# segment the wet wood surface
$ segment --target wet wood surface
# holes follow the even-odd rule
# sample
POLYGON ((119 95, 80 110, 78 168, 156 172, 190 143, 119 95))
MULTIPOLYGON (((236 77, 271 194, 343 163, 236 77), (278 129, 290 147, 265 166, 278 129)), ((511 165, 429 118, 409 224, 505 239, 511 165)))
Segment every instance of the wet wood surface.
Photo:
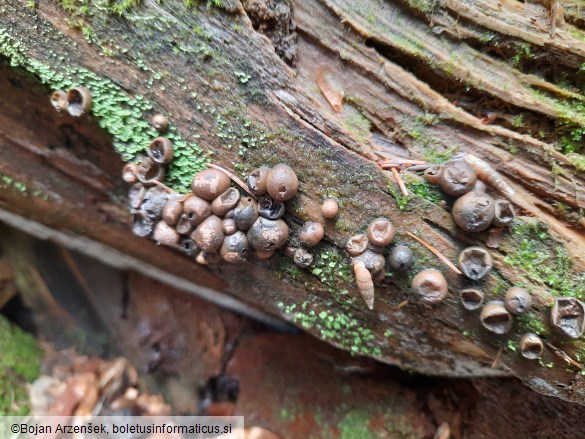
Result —
MULTIPOLYGON (((565 24, 551 37, 547 26, 529 28, 523 16, 507 24, 517 31, 502 31, 504 12, 484 10, 451 28, 456 13, 464 16, 474 2, 450 2, 447 8, 424 11, 403 2, 298 1, 286 19, 294 22, 296 55, 289 66, 278 57, 270 39, 256 31, 241 3, 225 1, 222 8, 201 5, 188 9, 179 1, 146 1, 120 16, 95 9, 92 15, 80 17, 52 2, 41 2, 36 10, 23 1, 3 0, 0 39, 4 58, 0 73, 0 174, 4 177, 0 192, 0 219, 35 235, 50 239, 115 265, 131 268, 224 306, 267 321, 285 320, 340 348, 418 372, 454 376, 514 375, 539 392, 583 402, 581 372, 549 348, 540 363, 523 360, 515 347, 524 329, 517 324, 508 336, 497 337, 481 329, 477 315, 463 310, 456 293, 468 284, 404 232, 420 235, 453 262, 466 244, 487 242, 489 233, 469 235, 456 228, 448 212, 449 203, 431 203, 416 195, 400 206, 397 185, 373 161, 383 155, 429 160, 456 150, 485 159, 516 189, 521 224, 542 223, 546 233, 548 264, 561 248, 571 260, 570 276, 577 276, 585 266, 585 241, 579 209, 584 208, 583 175, 576 170, 575 156, 555 149, 563 128, 583 125, 582 96, 576 85, 561 87, 551 71, 574 73, 582 61, 582 43, 566 35, 583 35, 579 20, 565 24), (304 220, 320 220, 318 208, 326 194, 339 197, 342 211, 336 222, 326 224, 326 239, 314 253, 341 255, 329 278, 308 271, 298 272, 285 256, 233 266, 202 267, 180 254, 131 235, 125 196, 127 189, 119 177, 123 159, 131 159, 138 153, 99 127, 100 118, 78 120, 55 114, 48 101, 52 71, 80 79, 80 68, 113 82, 127 97, 141 96, 154 106, 143 113, 146 119, 155 111, 168 114, 178 137, 197 143, 213 162, 244 175, 258 165, 286 162, 298 172, 302 188, 285 217, 295 234, 304 220), (348 269, 344 242, 378 216, 390 217, 398 230, 398 242, 410 245, 418 260, 411 274, 395 275, 376 285, 376 307, 371 313, 360 299, 352 279, 339 275, 348 269), (431 309, 414 304, 408 284, 417 270, 433 267, 444 271, 451 291, 444 303, 431 309), (343 112, 335 112, 321 93, 316 79, 324 67, 344 94, 343 112), (532 53, 544 60, 541 74, 534 69, 534 61, 505 62, 521 44, 531 44, 532 53), (578 216, 571 224, 558 208, 560 203, 578 216), (511 123, 521 115, 528 122, 520 128, 511 123), (508 47, 502 42, 510 34, 516 39, 508 47), (485 116, 494 113, 494 122, 486 123, 485 116)), ((548 326, 549 305, 554 290, 525 266, 509 264, 524 238, 507 230, 493 253, 497 273, 483 284, 489 298, 502 297, 502 288, 523 283, 535 295, 535 319, 543 322, 543 334, 555 346, 578 360, 582 342, 563 339, 548 326)), ((179 189, 186 178, 176 164, 169 182, 179 189)))

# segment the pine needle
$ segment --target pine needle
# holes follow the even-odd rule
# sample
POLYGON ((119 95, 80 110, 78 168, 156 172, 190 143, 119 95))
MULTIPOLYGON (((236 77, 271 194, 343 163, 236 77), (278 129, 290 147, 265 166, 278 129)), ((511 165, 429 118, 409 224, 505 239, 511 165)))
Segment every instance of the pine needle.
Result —
POLYGON ((257 198, 252 192, 249 188, 247 184, 245 183, 238 177, 234 174, 227 170, 217 165, 208 162, 207 166, 221 171, 225 173, 232 180, 238 185, 247 193, 253 198, 257 200, 257 198))
POLYGON ((456 273, 461 275, 463 273, 459 269, 440 252, 432 246, 425 241, 410 232, 406 231, 406 234, 415 239, 433 253, 443 262, 456 273))
POLYGON ((395 168, 391 168, 392 173, 398 184, 400 188, 403 195, 405 196, 409 196, 408 190, 407 189, 397 169, 395 168))

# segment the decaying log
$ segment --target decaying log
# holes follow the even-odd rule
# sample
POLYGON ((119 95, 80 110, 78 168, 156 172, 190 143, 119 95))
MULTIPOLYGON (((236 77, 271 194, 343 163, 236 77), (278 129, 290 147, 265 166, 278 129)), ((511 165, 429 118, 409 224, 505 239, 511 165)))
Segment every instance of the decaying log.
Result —
POLYGON ((256 317, 284 319, 343 349, 423 373, 456 376, 514 375, 539 392, 578 402, 585 401, 581 371, 556 351, 547 348, 541 361, 531 362, 520 357, 517 344, 523 332, 536 331, 578 364, 585 359, 582 340, 568 341, 549 327, 549 306, 556 295, 585 296, 582 274, 585 264, 583 155, 579 155, 585 122, 582 65, 585 60, 583 21, 574 8, 551 35, 544 9, 517 2, 435 1, 329 0, 295 1, 280 15, 260 14, 245 2, 253 21, 237 0, 194 3, 176 0, 124 2, 95 1, 83 9, 73 0, 47 1, 4 0, 0 5, 0 54, 6 60, 0 67, 0 219, 31 234, 51 239, 115 265, 129 267, 215 302, 256 317), (316 262, 311 271, 300 271, 284 255, 239 266, 220 265, 202 268, 182 255, 130 234, 124 187, 119 175, 123 160, 135 161, 156 134, 146 120, 159 111, 168 116, 177 153, 166 182, 177 191, 186 192, 191 176, 209 160, 243 176, 257 166, 286 162, 297 171, 302 186, 286 217, 294 235, 304 220, 320 220, 319 205, 327 195, 339 198, 340 217, 326 226, 326 241, 316 249, 316 262), (469 284, 404 232, 421 237, 453 262, 463 246, 488 242, 489 233, 465 234, 454 225, 442 194, 413 173, 401 173, 412 196, 402 197, 393 181, 374 163, 380 157, 407 157, 433 162, 447 159, 462 152, 487 160, 513 186, 520 216, 492 251, 495 269, 483 285, 488 300, 501 297, 510 285, 524 285, 534 293, 534 312, 518 321, 509 335, 495 336, 480 328, 478 315, 462 309, 456 293, 469 284), (411 246, 417 260, 408 275, 393 275, 376 285, 375 311, 369 311, 357 293, 344 249, 346 240, 378 216, 390 217, 398 232, 397 241, 411 246), (413 303, 409 285, 414 274, 424 268, 437 268, 445 274, 451 291, 446 301, 430 309, 413 303), (77 119, 57 114, 48 103, 49 91, 76 85, 88 86, 94 94, 93 117, 77 119), (316 82, 324 68, 343 92, 342 111, 334 112, 316 82))

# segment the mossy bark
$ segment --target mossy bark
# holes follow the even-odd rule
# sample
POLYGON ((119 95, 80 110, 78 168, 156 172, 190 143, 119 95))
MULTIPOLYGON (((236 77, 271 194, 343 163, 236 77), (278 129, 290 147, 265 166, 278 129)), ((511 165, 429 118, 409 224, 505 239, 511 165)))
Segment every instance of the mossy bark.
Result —
POLYGON ((568 342, 548 327, 550 297, 563 294, 584 298, 585 237, 583 233, 583 137, 585 133, 583 21, 569 18, 552 33, 543 6, 502 2, 499 10, 479 0, 459 2, 404 2, 317 0, 292 2, 290 37, 273 41, 297 41, 293 68, 279 59, 269 38, 255 31, 245 10, 237 0, 186 5, 180 0, 144 1, 129 8, 113 8, 118 2, 47 1, 33 7, 23 0, 5 0, 0 6, 0 53, 3 57, 0 110, 0 206, 3 220, 118 264, 132 267, 215 301, 252 314, 259 312, 285 319, 342 348, 423 373, 457 376, 516 375, 536 390, 582 403, 585 398, 580 370, 548 348, 540 363, 522 360, 516 346, 521 335, 529 329, 544 334, 549 342, 580 363, 582 341, 568 342), (131 235, 119 170, 123 160, 135 160, 155 134, 145 121, 157 111, 169 116, 177 152, 167 181, 175 190, 187 191, 190 176, 210 160, 243 176, 254 167, 286 162, 298 172, 302 187, 286 218, 294 234, 305 219, 319 220, 319 203, 329 194, 339 198, 342 212, 336 222, 326 224, 326 241, 316 249, 316 264, 311 271, 301 271, 283 256, 239 266, 198 267, 189 259, 131 235), (413 195, 402 198, 395 183, 373 162, 383 153, 431 161, 444 160, 459 152, 472 154, 490 162, 515 189, 522 214, 493 251, 496 270, 483 286, 488 299, 501 297, 508 285, 525 285, 535 296, 534 312, 516 324, 512 333, 499 338, 481 330, 477 315, 462 310, 456 293, 468 284, 404 232, 409 231, 425 239, 453 261, 464 245, 485 243, 489 234, 467 235, 458 230, 440 199, 442 195, 413 174, 404 177, 413 195), (409 274, 390 276, 376 286, 376 310, 370 313, 358 296, 343 247, 348 237, 365 229, 371 218, 389 216, 398 230, 397 240, 412 247, 417 262, 409 274), (75 84, 88 86, 95 95, 93 118, 79 121, 54 114, 48 102, 49 90, 75 84), (417 270, 434 267, 445 272, 452 293, 441 305, 429 310, 413 303, 408 284, 417 270), (343 112, 335 113, 321 94, 315 79, 324 68, 344 93, 343 112))

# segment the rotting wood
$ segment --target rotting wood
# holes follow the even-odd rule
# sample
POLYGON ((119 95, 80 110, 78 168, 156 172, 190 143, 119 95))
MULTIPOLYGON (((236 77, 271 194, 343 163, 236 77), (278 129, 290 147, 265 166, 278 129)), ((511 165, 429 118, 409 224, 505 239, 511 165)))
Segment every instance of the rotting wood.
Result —
MULTIPOLYGON (((160 279, 219 302, 283 318, 341 348, 424 373, 465 376, 514 374, 536 390, 582 403, 585 398, 581 382, 556 355, 547 352, 541 364, 527 363, 512 348, 521 334, 516 332, 505 338, 495 338, 480 329, 477 316, 464 311, 453 294, 432 311, 412 303, 399 308, 409 297, 408 276, 394 276, 377 285, 376 314, 367 312, 352 282, 340 275, 348 268, 342 250, 348 237, 364 228, 372 218, 385 215, 396 224, 399 240, 410 245, 418 260, 412 272, 431 267, 443 268, 438 260, 425 257, 426 251, 403 233, 408 230, 424 238, 451 261, 467 243, 480 243, 487 235, 468 236, 457 230, 444 207, 418 196, 396 201, 391 194, 397 190, 375 163, 378 149, 389 148, 387 153, 428 161, 448 158, 453 149, 483 158, 505 175, 518 193, 536 207, 530 213, 559 233, 541 232, 572 260, 571 277, 585 267, 582 229, 567 227, 553 203, 562 203, 575 210, 583 207, 583 179, 573 158, 552 147, 558 140, 553 121, 582 125, 582 111, 564 112, 555 106, 563 96, 582 101, 581 92, 560 89, 556 84, 525 73, 464 43, 436 35, 404 5, 366 1, 359 4, 376 12, 372 20, 345 1, 300 1, 292 4, 299 37, 295 75, 276 55, 268 40, 255 32, 238 2, 226 2, 226 9, 186 8, 180 0, 146 1, 119 17, 97 9, 80 23, 91 43, 68 24, 69 15, 53 2, 42 2, 38 10, 27 8, 25 0, 6 0, 1 7, 0 47, 16 68, 2 67, 0 89, 8 101, 0 103, 0 171, 5 178, 0 191, 2 218, 18 226, 19 218, 29 218, 21 227, 33 227, 87 253, 98 248, 116 249, 103 257, 114 264, 132 263, 160 279), (185 257, 130 235, 120 174, 121 163, 95 121, 114 131, 103 119, 76 121, 54 115, 47 98, 49 90, 26 77, 18 66, 31 70, 49 84, 60 74, 74 79, 90 77, 99 89, 99 81, 110 80, 121 98, 141 96, 169 118, 177 139, 215 153, 212 160, 242 177, 255 166, 288 162, 300 176, 301 190, 287 217, 294 232, 303 220, 320 218, 319 208, 324 196, 336 195, 341 207, 337 223, 326 225, 326 240, 317 251, 317 266, 328 268, 324 255, 335 259, 329 277, 299 271, 284 257, 240 266, 197 267, 185 257), (467 87, 548 124, 543 141, 498 119, 487 125, 473 111, 490 109, 460 106, 423 73, 434 72, 451 84, 468 77, 467 87), (334 113, 317 87, 316 71, 325 64, 344 86, 343 112, 334 113), (417 76, 399 63, 400 57, 426 69, 417 76), (382 23, 403 39, 392 41, 375 25, 382 23), (532 96, 533 86, 550 91, 552 96, 532 96), (490 368, 494 356, 502 349, 498 368, 490 368), (390 21, 399 15, 403 25, 390 21), (386 45, 395 52, 383 53, 386 45)), ((526 282, 536 296, 535 314, 548 337, 557 338, 545 324, 551 288, 526 266, 511 264, 523 237, 508 231, 493 254, 496 270, 483 287, 492 299, 503 287, 526 282)), ((171 165, 169 186, 185 192, 188 172, 205 163, 200 150, 183 148, 178 150, 195 163, 182 169, 180 157, 171 165)), ((122 149, 121 133, 116 132, 112 142, 125 159, 130 159, 148 145, 122 149)), ((554 340, 571 358, 580 352, 581 343, 554 340)), ((445 275, 453 292, 467 283, 450 271, 445 275)), ((404 179, 409 190, 422 179, 405 171, 404 179)), ((522 217, 518 224, 530 226, 530 218, 522 217)), ((565 30, 557 29, 555 38, 562 38, 565 30)))

